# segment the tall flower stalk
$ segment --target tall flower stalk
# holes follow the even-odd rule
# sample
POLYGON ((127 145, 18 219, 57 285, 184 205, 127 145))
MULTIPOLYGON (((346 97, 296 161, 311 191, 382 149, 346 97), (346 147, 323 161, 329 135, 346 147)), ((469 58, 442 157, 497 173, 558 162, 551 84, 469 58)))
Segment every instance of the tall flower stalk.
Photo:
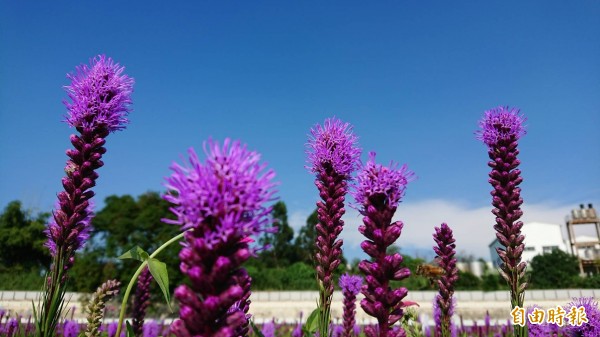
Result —
POLYGON ((362 288, 362 292, 365 297, 361 302, 361 306, 366 313, 376 318, 378 322, 377 328, 365 327, 365 334, 369 337, 395 337, 406 336, 403 328, 391 329, 393 325, 403 316, 403 307, 407 305, 402 301, 407 293, 407 289, 403 287, 395 289, 391 288, 390 281, 404 279, 411 275, 409 269, 400 267, 404 258, 398 253, 388 255, 387 250, 400 236, 404 224, 400 221, 392 222, 392 218, 409 182, 414 178, 414 174, 404 165, 399 168, 394 163, 388 167, 375 164, 375 153, 371 151, 368 161, 358 175, 356 189, 354 196, 360 212, 363 216, 363 224, 359 228, 359 232, 368 239, 361 243, 361 248, 371 257, 371 261, 364 260, 359 263, 359 268, 365 275, 366 284, 362 288))
POLYGON ((356 297, 360 291, 362 284, 362 277, 345 274, 340 277, 339 283, 343 296, 343 329, 340 337, 351 337, 356 323, 355 317, 356 313, 356 297))
POLYGON ((112 132, 124 129, 128 121, 126 117, 130 110, 133 79, 123 74, 124 68, 106 56, 97 56, 87 65, 78 66, 75 72, 67 76, 71 81, 71 85, 65 87, 71 102, 65 101, 68 112, 66 119, 67 124, 76 129, 79 134, 69 137, 74 148, 65 151, 69 159, 64 170, 66 175, 62 180, 64 191, 59 192, 57 205, 46 231, 48 239, 46 245, 49 249, 52 257, 52 264, 45 285, 42 300, 36 316, 36 335, 46 337, 53 336, 62 310, 66 281, 68 277, 68 271, 73 265, 76 251, 83 246, 90 236, 92 212, 91 198, 95 195, 91 188, 95 186, 98 175, 95 170, 103 166, 102 157, 106 150, 104 146, 106 137, 112 132))
POLYGON ((180 269, 189 279, 190 285, 179 285, 175 291, 175 296, 180 303, 179 319, 172 324, 171 331, 178 337, 201 336, 238 336, 247 334, 250 278, 242 265, 255 251, 250 247, 251 237, 267 230, 271 208, 263 206, 274 199, 273 170, 264 171, 266 165, 260 163, 260 154, 248 150, 243 144, 226 139, 222 146, 210 140, 205 144, 206 162, 201 162, 193 149, 189 149, 189 166, 171 165, 172 175, 167 178, 167 186, 171 192, 164 197, 173 204, 171 210, 176 216, 175 220, 163 220, 168 223, 179 225, 185 231, 183 247, 179 255, 181 261, 180 269))
POLYGON ((337 238, 342 231, 344 223, 341 218, 345 211, 344 206, 345 196, 348 190, 348 182, 357 166, 361 150, 357 146, 357 137, 353 134, 351 125, 334 118, 326 119, 323 126, 317 125, 312 129, 308 144, 308 153, 309 170, 316 175, 315 184, 318 188, 321 201, 317 202, 317 209, 318 223, 316 227, 315 255, 317 276, 319 291, 319 333, 321 337, 329 337, 330 315, 330 310, 334 287, 333 272, 341 262, 341 248, 343 241, 337 238))
POLYGON ((148 267, 146 267, 138 277, 136 290, 134 299, 132 317, 132 329, 136 337, 141 337, 143 333, 144 319, 145 319, 146 311, 150 303, 150 289, 152 280, 152 276, 148 267))
POLYGON ((458 269, 456 265, 455 250, 456 246, 452 230, 446 223, 442 223, 441 227, 435 227, 435 232, 433 237, 436 244, 433 248, 438 257, 439 265, 445 272, 437 282, 439 291, 434 301, 439 311, 439 315, 433 315, 436 322, 436 336, 451 337, 451 321, 454 311, 455 303, 453 299, 454 285, 458 279, 458 269))
POLYGON ((87 322, 88 322, 85 333, 85 337, 98 337, 100 334, 99 329, 102 323, 102 319, 104 318, 104 311, 106 303, 119 292, 120 283, 116 280, 108 280, 99 287, 93 295, 88 307, 87 322))
MULTIPOLYGON (((519 114, 519 110, 506 107, 500 107, 486 111, 483 119, 479 122, 480 128, 476 133, 477 138, 487 144, 490 161, 488 165, 492 169, 489 175, 489 181, 493 188, 492 193, 492 204, 495 208, 491 211, 496 217, 496 223, 494 227, 499 242, 503 247, 496 249, 502 263, 499 271, 510 287, 511 307, 524 307, 524 292, 527 286, 525 280, 526 262, 520 260, 525 247, 524 242, 524 237, 521 233, 522 223, 519 219, 523 213, 520 207, 523 201, 520 195, 521 190, 518 186, 522 183, 521 171, 517 168, 521 162, 517 159, 519 153, 518 146, 518 141, 526 132, 524 126, 525 118, 519 114)), ((526 332, 524 327, 515 327, 515 336, 525 336, 526 332)))

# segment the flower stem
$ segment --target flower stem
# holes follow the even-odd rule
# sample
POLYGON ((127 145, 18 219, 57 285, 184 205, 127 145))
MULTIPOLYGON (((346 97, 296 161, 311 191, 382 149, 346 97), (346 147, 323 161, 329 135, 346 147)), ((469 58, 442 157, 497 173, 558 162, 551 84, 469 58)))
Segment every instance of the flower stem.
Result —
MULTIPOLYGON (((148 263, 147 260, 142 262, 142 263, 138 268, 131 279, 127 287, 122 301, 118 324, 116 334, 115 332, 115 337, 120 336, 121 328, 123 323, 127 302, 132 289, 142 271, 148 263)), ((153 258, 157 256, 160 252, 173 243, 179 241, 184 236, 185 232, 182 232, 168 241, 162 245, 148 257, 153 258)), ((187 231, 194 230, 191 229, 187 231)))

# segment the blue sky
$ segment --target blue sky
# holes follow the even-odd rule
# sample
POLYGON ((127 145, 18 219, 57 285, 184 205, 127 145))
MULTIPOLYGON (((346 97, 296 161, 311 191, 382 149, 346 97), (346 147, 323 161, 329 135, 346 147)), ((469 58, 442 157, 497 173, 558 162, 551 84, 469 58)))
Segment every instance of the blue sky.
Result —
MULTIPOLYGON (((98 54, 107 54, 123 65, 136 82, 129 129, 110 135, 96 191, 98 201, 111 194, 139 194, 149 190, 162 190, 163 178, 169 174, 168 166, 191 146, 199 150, 207 137, 240 139, 259 152, 278 174, 280 196, 287 204, 294 227, 300 226, 318 199, 312 177, 305 169, 304 147, 310 127, 333 115, 353 124, 365 154, 375 149, 381 162, 406 162, 419 178, 410 185, 397 217, 407 223, 400 245, 409 250, 427 249, 433 228, 446 220, 466 237, 456 239, 466 254, 484 255, 492 236, 486 147, 472 136, 483 111, 501 105, 518 106, 528 118, 528 134, 520 141, 526 221, 562 222, 569 209, 585 202, 600 204, 600 43, 600 4, 596 1, 465 2, 461 3, 433 2, 426 4, 406 1, 282 2, 129 2, 107 1, 95 4, 60 1, 49 3, 1 2, 0 11, 0 206, 19 198, 28 208, 50 210, 60 186, 71 129, 63 123, 66 74, 98 54)), ((348 255, 358 255, 356 227, 361 220, 352 213, 347 220, 348 255)))

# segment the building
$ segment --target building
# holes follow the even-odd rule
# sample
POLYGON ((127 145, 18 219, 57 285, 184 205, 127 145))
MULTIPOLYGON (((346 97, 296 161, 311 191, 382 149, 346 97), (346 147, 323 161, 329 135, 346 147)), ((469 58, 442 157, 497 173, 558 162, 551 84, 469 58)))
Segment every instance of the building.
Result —
MULTIPOLYGON (((561 227, 559 224, 555 224, 534 222, 524 224, 521 231, 525 238, 525 249, 522 255, 522 260, 530 263, 534 256, 542 254, 549 253, 554 249, 559 249, 568 252, 566 243, 563 237, 561 227)), ((497 247, 502 247, 497 238, 495 238, 489 245, 490 254, 492 262, 495 268, 499 267, 501 263, 496 250, 497 247)))
POLYGON ((590 202, 587 208, 581 203, 579 209, 572 209, 571 216, 566 218, 566 226, 571 253, 577 256, 581 275, 600 272, 600 218, 590 202), (575 237, 575 225, 582 228, 591 226, 590 225, 594 226, 596 234, 594 237, 589 236, 575 237))
POLYGON ((577 249, 577 253, 576 255, 582 259, 587 260, 596 260, 600 259, 600 244, 597 237, 589 236, 582 235, 575 238, 578 244, 577 249))

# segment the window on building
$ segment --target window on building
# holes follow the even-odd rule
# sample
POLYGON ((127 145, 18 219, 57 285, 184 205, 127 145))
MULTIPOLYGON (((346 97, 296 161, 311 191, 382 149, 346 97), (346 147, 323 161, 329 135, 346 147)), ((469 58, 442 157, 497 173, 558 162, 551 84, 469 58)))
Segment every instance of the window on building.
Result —
POLYGON ((550 253, 555 249, 559 249, 559 247, 557 246, 543 246, 542 248, 543 254, 550 253))
POLYGON ((524 250, 525 251, 535 251, 535 247, 531 246, 526 246, 524 250))

